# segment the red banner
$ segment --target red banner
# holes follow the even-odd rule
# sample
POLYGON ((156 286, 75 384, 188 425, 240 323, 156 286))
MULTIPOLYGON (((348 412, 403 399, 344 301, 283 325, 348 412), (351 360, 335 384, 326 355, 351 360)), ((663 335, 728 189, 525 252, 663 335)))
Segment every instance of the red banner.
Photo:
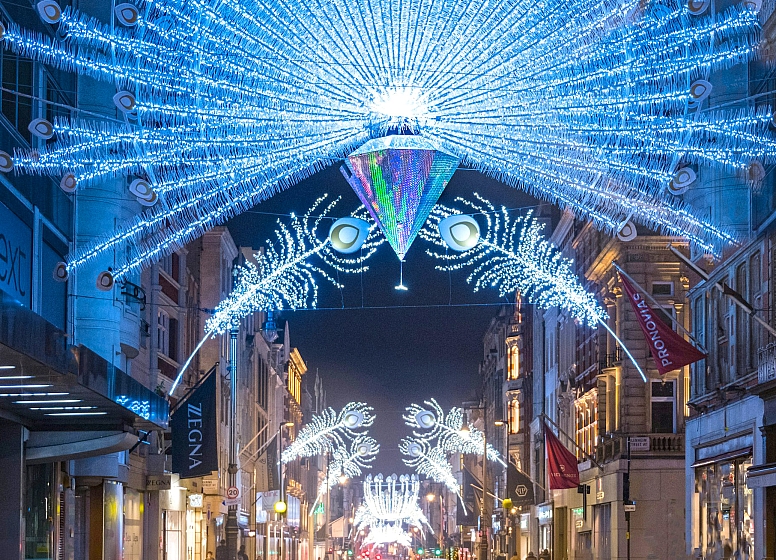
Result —
POLYGON ((649 345, 656 366, 661 376, 669 372, 680 368, 705 358, 706 354, 702 353, 676 332, 653 312, 642 295, 627 280, 621 273, 620 280, 636 315, 640 326, 649 345))
POLYGON ((560 489, 577 488, 579 484, 579 474, 576 456, 568 450, 552 432, 545 424, 545 436, 549 482, 549 489, 560 489))

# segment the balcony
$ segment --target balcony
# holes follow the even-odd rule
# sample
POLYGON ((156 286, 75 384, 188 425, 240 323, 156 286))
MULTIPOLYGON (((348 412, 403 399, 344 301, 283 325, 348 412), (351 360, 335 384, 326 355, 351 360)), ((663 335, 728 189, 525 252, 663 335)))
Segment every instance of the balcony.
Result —
POLYGON ((776 343, 771 343, 766 346, 759 349, 758 352, 758 384, 762 384, 776 380, 776 343))
POLYGON ((599 463, 603 463, 618 459, 627 457, 627 437, 631 437, 631 457, 677 457, 684 457, 684 434, 671 434, 650 433, 646 434, 633 434, 627 435, 615 434, 610 437, 605 437, 596 450, 595 458, 599 463))

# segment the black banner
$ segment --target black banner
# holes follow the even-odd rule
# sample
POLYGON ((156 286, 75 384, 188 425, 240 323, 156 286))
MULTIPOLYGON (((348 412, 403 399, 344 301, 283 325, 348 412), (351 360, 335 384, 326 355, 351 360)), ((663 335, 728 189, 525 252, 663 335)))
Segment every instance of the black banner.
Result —
POLYGON ((533 483, 529 477, 524 473, 518 470, 515 466, 510 463, 507 472, 507 497, 512 499, 513 506, 526 506, 535 504, 534 490, 533 483))
POLYGON ((267 465, 267 490, 271 491, 276 490, 280 490, 279 471, 279 462, 277 445, 278 435, 276 435, 274 442, 270 443, 266 451, 267 465))
POLYGON ((217 438, 218 426, 216 404, 216 374, 212 372, 181 404, 172 416, 170 423, 172 434, 172 464, 173 472, 178 473, 181 478, 187 478, 210 475, 212 471, 218 470, 218 453, 217 438))
POLYGON ((459 503, 457 509, 456 524, 464 526, 476 526, 479 513, 475 492, 473 485, 477 483, 475 477, 465 467, 462 471, 462 480, 461 489, 463 501, 463 506, 459 503))

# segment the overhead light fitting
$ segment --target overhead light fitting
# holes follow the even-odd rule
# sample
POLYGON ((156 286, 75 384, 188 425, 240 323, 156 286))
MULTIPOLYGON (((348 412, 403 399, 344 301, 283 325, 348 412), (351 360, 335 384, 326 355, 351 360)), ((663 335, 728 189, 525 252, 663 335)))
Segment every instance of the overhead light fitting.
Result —
POLYGON ((52 400, 28 400, 14 401, 14 404, 46 404, 53 403, 51 404, 58 403, 77 403, 83 401, 80 399, 54 399, 52 400))
POLYGON ((16 369, 16 366, 14 365, 0 365, 0 370, 3 370, 16 369))
POLYGON ((102 415, 106 415, 108 412, 59 412, 57 413, 47 413, 46 416, 87 416, 102 415))
POLYGON ((31 393, 0 393, 0 397, 32 397, 55 396, 66 396, 70 394, 67 392, 35 392, 31 393))
POLYGON ((18 385, 0 385, 0 389, 16 389, 33 388, 37 389, 42 388, 52 387, 52 384, 32 384, 28 385, 20 384, 18 385))

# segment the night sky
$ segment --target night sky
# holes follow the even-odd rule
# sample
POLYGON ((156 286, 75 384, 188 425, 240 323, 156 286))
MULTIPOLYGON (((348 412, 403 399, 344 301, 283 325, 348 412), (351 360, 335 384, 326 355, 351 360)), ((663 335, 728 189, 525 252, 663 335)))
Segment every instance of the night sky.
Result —
MULTIPOLYGON (((425 254, 426 242, 417 237, 406 257, 403 283, 410 289, 405 292, 393 289, 399 282, 399 260, 386 242, 368 262, 370 270, 361 276, 340 274, 340 281, 346 287, 341 291, 319 279, 319 309, 282 313, 280 317, 290 325, 291 344, 298 348, 312 375, 317 370, 322 378, 329 405, 337 409, 353 399, 365 401, 375 407, 377 420, 370 432, 382 446, 372 472, 407 472, 396 445, 400 438, 410 432, 400 419, 405 406, 434 396, 445 409, 474 397, 478 386, 477 368, 483 355, 482 338, 491 318, 496 314, 500 300, 496 291, 474 293, 463 272, 448 274, 434 269, 435 260, 425 254)), ((229 222, 230 230, 237 245, 259 247, 272 235, 278 219, 288 222, 289 218, 265 214, 304 214, 315 199, 325 193, 343 198, 337 208, 337 218, 347 215, 359 205, 359 201, 335 165, 273 197, 229 222)), ((533 207, 538 203, 534 198, 471 170, 458 169, 442 196, 441 202, 455 207, 454 197, 477 192, 498 206, 512 208, 533 207)))

